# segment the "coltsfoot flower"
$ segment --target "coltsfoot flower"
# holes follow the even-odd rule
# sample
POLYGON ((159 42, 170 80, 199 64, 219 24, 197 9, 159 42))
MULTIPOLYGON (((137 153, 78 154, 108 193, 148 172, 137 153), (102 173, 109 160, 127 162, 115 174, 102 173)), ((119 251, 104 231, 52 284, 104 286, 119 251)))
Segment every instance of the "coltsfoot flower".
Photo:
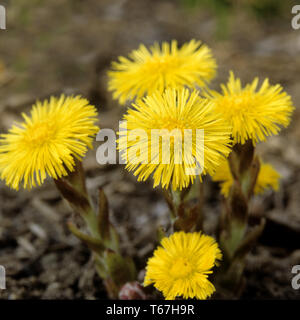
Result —
POLYGON ((222 93, 210 90, 206 96, 216 103, 216 111, 228 120, 232 125, 233 130, 232 135, 235 143, 239 143, 244 144, 247 140, 251 139, 254 145, 259 141, 264 141, 267 136, 278 134, 282 127, 289 126, 291 114, 294 108, 290 97, 286 92, 282 91, 282 87, 278 84, 271 86, 266 78, 258 90, 258 78, 255 78, 251 84, 247 84, 243 89, 240 81, 231 71, 228 83, 225 85, 221 85, 222 93))
MULTIPOLYGON (((270 164, 261 162, 260 169, 254 189, 254 194, 258 195, 264 193, 268 189, 272 189, 276 192, 279 188, 279 183, 280 175, 270 164)), ((220 182, 221 192, 225 197, 228 197, 231 187, 233 183, 233 178, 230 170, 228 161, 223 161, 216 171, 215 175, 212 177, 213 181, 220 182)))
POLYGON ((97 120, 97 112, 94 106, 89 105, 89 102, 79 96, 73 97, 66 97, 62 94, 60 98, 51 97, 49 101, 37 102, 33 107, 29 116, 23 113, 24 122, 14 124, 7 134, 2 134, 0 140, 0 169, 1 179, 5 180, 6 184, 12 188, 18 190, 21 184, 29 189, 37 185, 41 185, 48 175, 55 179, 59 178, 68 174, 68 171, 74 171, 75 159, 81 159, 87 151, 88 147, 92 149, 92 141, 99 129, 95 124, 97 120))
POLYGON ((147 264, 144 285, 147 286, 153 283, 155 288, 162 292, 164 296, 167 300, 172 300, 178 297, 189 298, 206 299, 214 293, 215 289, 214 285, 208 280, 208 275, 212 273, 212 269, 222 259, 222 255, 217 243, 212 237, 199 233, 185 233, 181 231, 163 239, 160 246, 154 251, 154 256, 149 259, 147 264))
POLYGON ((170 43, 163 42, 161 48, 157 42, 148 49, 143 45, 140 45, 139 49, 133 51, 129 54, 129 58, 120 57, 118 62, 112 62, 112 70, 108 72, 109 78, 109 90, 114 92, 113 97, 123 104, 128 100, 132 100, 136 98, 141 98, 158 90, 162 93, 168 87, 175 87, 186 86, 192 88, 196 86, 202 87, 215 76, 216 62, 212 55, 211 50, 205 45, 201 45, 201 41, 192 40, 179 48, 175 40, 170 43))
POLYGON ((213 174, 220 161, 230 153, 230 142, 231 126, 218 116, 220 115, 214 111, 214 104, 205 99, 199 97, 197 91, 191 92, 187 89, 169 89, 162 94, 158 91, 133 105, 124 117, 124 122, 121 127, 128 129, 119 132, 120 137, 118 143, 123 159, 127 161, 126 168, 138 177, 138 181, 145 181, 153 173, 154 187, 160 185, 165 189, 171 185, 174 190, 188 187, 194 180, 197 175, 201 176, 207 173, 213 174))

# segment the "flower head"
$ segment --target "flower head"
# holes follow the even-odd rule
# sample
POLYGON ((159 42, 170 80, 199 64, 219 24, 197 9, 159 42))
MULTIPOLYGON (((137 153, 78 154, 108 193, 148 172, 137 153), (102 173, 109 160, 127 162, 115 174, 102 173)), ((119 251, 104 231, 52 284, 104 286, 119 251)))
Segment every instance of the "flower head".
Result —
POLYGON ((162 93, 167 87, 172 87, 176 88, 182 86, 194 87, 196 85, 201 87, 215 76, 216 63, 212 55, 211 50, 205 45, 201 45, 200 41, 192 40, 179 48, 175 40, 170 43, 163 42, 161 48, 157 42, 148 49, 143 45, 140 45, 139 49, 132 52, 128 58, 120 57, 118 62, 113 62, 111 71, 109 71, 109 90, 114 91, 114 98, 118 99, 122 105, 128 100, 132 100, 135 98, 141 98, 158 90, 162 93))
MULTIPOLYGON (((279 188, 279 182, 280 176, 278 172, 269 164, 261 162, 260 168, 257 179, 254 189, 254 194, 261 194, 267 189, 272 189, 276 192, 279 188)), ((217 169, 214 176, 212 177, 213 181, 220 182, 221 192, 225 197, 228 197, 231 187, 233 183, 233 179, 228 162, 229 161, 222 161, 221 165, 217 169)))
POLYGON ((60 98, 51 97, 49 101, 38 102, 33 106, 30 116, 23 114, 24 122, 14 124, 7 134, 2 134, 0 140, 0 169, 1 179, 5 180, 7 185, 18 190, 21 183, 26 188, 31 188, 37 185, 41 185, 46 178, 47 174, 55 179, 59 178, 68 174, 67 170, 73 171, 75 163, 74 158, 80 159, 84 156, 88 148, 92 148, 92 140, 99 129, 95 124, 97 120, 97 112, 95 108, 89 104, 87 100, 78 96, 65 98, 63 94, 60 98))
POLYGON ((128 130, 120 131, 119 148, 127 162, 126 167, 129 171, 133 170, 139 181, 145 181, 153 173, 154 187, 160 184, 164 188, 168 188, 171 183, 173 190, 185 188, 193 182, 196 176, 207 173, 212 174, 222 159, 230 153, 230 139, 231 127, 214 112, 214 105, 206 99, 201 99, 196 91, 190 92, 186 89, 167 89, 164 93, 157 92, 139 101, 127 112, 123 126, 128 130))
POLYGON ((271 86, 266 78, 258 90, 258 78, 255 78, 253 82, 242 88, 240 79, 234 77, 234 75, 231 71, 227 85, 221 85, 222 93, 210 91, 206 95, 216 103, 216 111, 226 118, 232 125, 233 130, 232 135, 235 143, 239 143, 244 144, 248 139, 252 139, 254 146, 259 140, 264 141, 267 136, 277 134, 280 130, 282 126, 285 127, 290 123, 290 116, 294 108, 289 95, 282 91, 282 87, 278 84, 271 86))
POLYGON ((212 268, 218 264, 218 260, 221 260, 222 255, 218 245, 212 237, 199 233, 185 233, 181 231, 163 239, 160 246, 154 251, 154 256, 149 259, 147 264, 144 285, 146 286, 153 283, 156 288, 161 291, 167 300, 172 300, 180 296, 186 299, 190 298, 205 299, 211 296, 215 289, 213 285, 208 279, 208 275, 212 273, 212 268))

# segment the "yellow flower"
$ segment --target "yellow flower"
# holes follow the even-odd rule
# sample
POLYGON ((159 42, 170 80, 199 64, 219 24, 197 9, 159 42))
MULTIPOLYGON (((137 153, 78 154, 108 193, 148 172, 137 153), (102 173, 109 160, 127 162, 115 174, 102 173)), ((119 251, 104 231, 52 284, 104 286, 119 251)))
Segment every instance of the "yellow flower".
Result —
POLYGON ((0 169, 1 179, 5 180, 7 185, 18 191, 19 185, 23 183, 24 187, 29 189, 37 185, 41 185, 46 178, 46 174, 55 179, 67 175, 69 171, 74 171, 74 158, 81 159, 85 154, 88 147, 92 148, 92 138, 98 132, 99 128, 94 124, 97 120, 97 112, 94 106, 89 105, 88 101, 78 96, 65 98, 63 94, 60 98, 51 97, 49 101, 38 102, 33 106, 30 116, 23 114, 24 122, 14 124, 7 134, 2 134, 0 141, 0 169))
POLYGON ((222 255, 218 245, 212 237, 198 233, 185 233, 181 231, 163 239, 160 246, 154 251, 154 256, 149 259, 147 264, 144 285, 146 286, 152 284, 160 291, 161 291, 167 300, 172 300, 180 296, 186 299, 190 298, 205 299, 211 296, 215 289, 214 285, 208 280, 208 275, 212 273, 212 268, 220 263, 217 261, 222 259, 222 255))
POLYGON ((235 143, 239 143, 244 144, 248 139, 252 139, 254 146, 259 140, 264 141, 267 136, 276 134, 280 131, 281 126, 286 127, 290 122, 290 117, 294 108, 289 95, 282 91, 282 87, 278 84, 271 86, 266 78, 259 90, 257 89, 258 83, 258 78, 255 78, 253 82, 242 88, 240 79, 234 77, 234 75, 231 71, 227 85, 221 85, 222 93, 211 91, 207 92, 207 97, 211 98, 216 104, 216 111, 226 118, 232 125, 233 130, 232 135, 235 143))
POLYGON ((139 49, 132 51, 128 58, 120 57, 118 62, 112 62, 112 70, 108 72, 109 78, 109 90, 114 92, 113 97, 118 99, 122 105, 128 100, 132 100, 136 98, 141 98, 148 94, 149 95, 158 89, 161 93, 168 87, 176 88, 182 86, 192 87, 197 86, 201 87, 214 77, 216 68, 216 63, 209 48, 205 45, 201 45, 201 41, 192 40, 178 49, 177 41, 173 40, 171 43, 163 42, 161 47, 156 43, 148 49, 143 45, 140 45, 139 49))
MULTIPOLYGON (((279 182, 280 176, 278 172, 269 164, 261 162, 260 170, 257 179, 254 191, 255 194, 261 194, 267 189, 272 189, 276 192, 279 188, 279 182)), ((212 177, 213 181, 220 182, 221 192, 225 197, 228 197, 233 181, 233 178, 229 166, 228 161, 223 161, 222 163, 216 171, 215 175, 212 177)))
POLYGON ((159 91, 139 101, 130 109, 124 117, 125 121, 120 128, 127 129, 119 132, 120 138, 118 142, 123 159, 127 161, 126 167, 129 171, 133 170, 139 181, 145 181, 153 173, 154 187, 160 184, 164 189, 172 185, 173 190, 185 188, 194 181, 196 175, 207 174, 212 174, 223 158, 230 153, 230 140, 231 128, 228 123, 223 121, 214 110, 214 105, 206 99, 199 98, 197 91, 190 93, 188 89, 181 89, 177 90, 168 88, 162 95, 159 91))

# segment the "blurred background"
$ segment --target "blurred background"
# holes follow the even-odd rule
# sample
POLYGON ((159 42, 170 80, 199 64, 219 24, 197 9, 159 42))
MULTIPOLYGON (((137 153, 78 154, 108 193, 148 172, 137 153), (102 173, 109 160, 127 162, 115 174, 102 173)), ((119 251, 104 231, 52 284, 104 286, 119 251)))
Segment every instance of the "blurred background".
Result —
MULTIPOLYGON (((264 196, 256 197, 251 204, 252 217, 266 216, 267 220, 266 228, 257 246, 248 258, 246 273, 247 282, 242 298, 255 299, 300 299, 300 292, 291 288, 291 267, 300 263, 300 104, 300 30, 293 30, 291 26, 291 9, 298 1, 267 0, 37 0, 0 1, 7 9, 7 30, 0 30, 0 133, 5 132, 15 120, 20 120, 20 113, 28 111, 34 102, 62 93, 83 95, 99 108, 101 128, 118 128, 118 122, 125 110, 114 101, 107 89, 107 71, 111 62, 121 55, 126 55, 142 43, 150 45, 155 41, 178 39, 179 45, 193 38, 201 40, 211 47, 218 64, 218 75, 211 87, 218 89, 220 83, 226 81, 231 69, 245 83, 258 76, 262 79, 268 76, 272 84, 280 83, 291 96, 296 107, 291 125, 278 136, 269 138, 267 142, 258 146, 258 151, 265 161, 270 161, 281 174, 281 187, 278 193, 267 192, 264 196)), ((7 274, 7 290, 0 290, 0 298, 7 299, 33 298, 64 299, 89 298, 106 299, 106 294, 101 282, 94 270, 89 251, 67 229, 66 222, 72 215, 71 209, 62 201, 52 182, 48 181, 41 187, 30 192, 24 191, 17 192, 10 190, 0 181, 0 265, 5 266, 7 274)), ((89 190, 96 199, 97 187, 103 186, 110 201, 112 220, 121 235, 124 253, 133 256, 141 270, 145 266, 145 262, 155 247, 157 225, 168 226, 167 208, 158 190, 153 190, 151 183, 137 183, 132 174, 127 173, 121 165, 100 166, 95 160, 95 151, 91 151, 85 161, 89 190)), ((205 232, 212 234, 220 211, 218 187, 207 178, 205 188, 205 232)))

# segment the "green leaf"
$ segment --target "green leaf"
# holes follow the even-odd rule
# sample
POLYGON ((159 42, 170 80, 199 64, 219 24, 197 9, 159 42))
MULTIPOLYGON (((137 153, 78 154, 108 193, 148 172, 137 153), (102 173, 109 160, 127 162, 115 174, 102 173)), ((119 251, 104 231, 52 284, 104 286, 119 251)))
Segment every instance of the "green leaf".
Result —
POLYGON ((56 186, 64 198, 67 200, 74 210, 76 212, 82 215, 86 215, 89 211, 91 208, 90 203, 88 197, 84 194, 81 193, 72 186, 66 179, 62 178, 59 179, 55 180, 54 181, 56 185, 56 186))
POLYGON ((105 248, 105 247, 101 241, 90 236, 80 231, 75 225, 70 222, 69 221, 68 226, 69 228, 72 233, 90 248, 91 250, 100 255, 104 252, 105 248))

